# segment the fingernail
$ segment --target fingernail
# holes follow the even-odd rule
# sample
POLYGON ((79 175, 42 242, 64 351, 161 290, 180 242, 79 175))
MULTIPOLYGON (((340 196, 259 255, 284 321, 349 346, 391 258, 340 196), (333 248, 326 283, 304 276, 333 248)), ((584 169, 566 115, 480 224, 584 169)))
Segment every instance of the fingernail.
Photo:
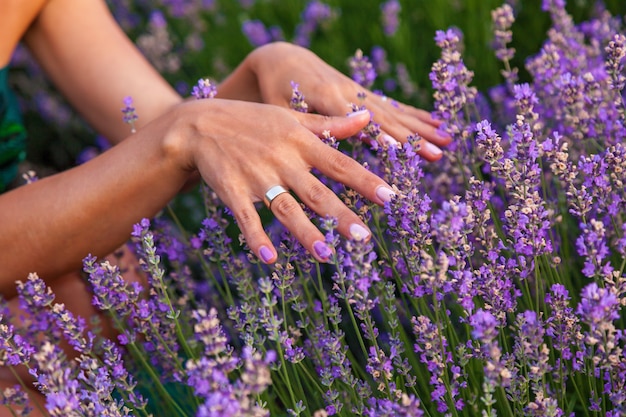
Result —
POLYGON ((349 231, 352 237, 356 240, 363 240, 367 239, 370 235, 369 231, 359 224, 355 224, 350 225, 349 231))
POLYGON ((387 134, 383 134, 382 137, 382 141, 388 146, 398 146, 399 144, 400 143, 391 136, 387 134))
POLYGON ((425 151, 426 150, 429 153, 437 156, 442 154, 442 150, 438 147, 432 143, 427 141, 422 141, 421 145, 425 151))
POLYGON ((314 242, 313 247, 314 250, 317 255, 322 259, 327 259, 331 257, 332 253, 331 249, 330 248, 325 242, 319 240, 314 242))
POLYGON ((385 186, 378 186, 376 190, 376 195, 381 201, 385 202, 389 202, 396 195, 394 191, 391 189, 385 186))
POLYGON ((365 109, 361 109, 363 110, 360 110, 353 112, 347 114, 347 117, 351 117, 358 116, 368 113, 369 115, 369 110, 365 109))
POLYGON ((259 255, 263 262, 267 263, 273 258, 274 254, 272 250, 268 247, 266 246, 262 246, 259 250, 259 255))
POLYGON ((451 137, 449 134, 442 130, 438 129, 435 132, 439 138, 446 139, 450 139, 451 137))

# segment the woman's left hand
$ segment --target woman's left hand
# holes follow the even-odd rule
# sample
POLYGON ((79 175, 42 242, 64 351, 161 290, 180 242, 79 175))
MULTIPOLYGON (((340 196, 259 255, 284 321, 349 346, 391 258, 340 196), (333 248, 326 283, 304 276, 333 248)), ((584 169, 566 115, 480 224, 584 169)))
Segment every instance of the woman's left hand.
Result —
POLYGON ((419 154, 429 161, 436 161, 442 156, 441 148, 451 142, 450 137, 437 131, 440 123, 432 118, 429 112, 406 105, 376 94, 361 86, 348 77, 326 63, 311 51, 289 43, 279 42, 262 46, 251 53, 248 58, 250 67, 256 76, 256 80, 261 101, 282 106, 289 107, 293 92, 291 80, 297 83, 311 112, 332 116, 344 116, 351 111, 350 105, 365 106, 372 115, 372 121, 380 125, 381 133, 377 140, 390 143, 390 137, 399 142, 406 142, 408 136, 418 134, 422 138, 419 154), (358 97, 364 93, 366 98, 358 97))

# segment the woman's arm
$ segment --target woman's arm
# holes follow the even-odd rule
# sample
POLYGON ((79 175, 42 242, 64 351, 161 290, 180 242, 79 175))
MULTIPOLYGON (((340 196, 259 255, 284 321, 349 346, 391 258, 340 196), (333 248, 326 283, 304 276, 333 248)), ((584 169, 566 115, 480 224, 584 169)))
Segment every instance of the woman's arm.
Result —
MULTIPOLYGON (((379 205, 389 199, 391 190, 382 180, 342 153, 324 144, 316 135, 327 129, 338 137, 352 136, 370 120, 365 112, 348 118, 335 118, 299 113, 275 106, 230 100, 213 99, 184 102, 139 129, 135 134, 101 155, 80 166, 0 195, 0 291, 6 295, 12 294, 14 280, 25 278, 29 272, 38 272, 41 277, 50 279, 80 267, 81 259, 89 253, 101 256, 112 251, 128 239, 133 224, 143 217, 153 216, 180 190, 191 172, 197 171, 232 211, 250 249, 266 262, 276 261, 276 251, 264 230, 254 204, 260 201, 271 186, 279 184, 295 193, 301 201, 321 216, 331 215, 339 220, 338 230, 345 236, 363 235, 366 227, 356 214, 346 207, 335 194, 309 172, 314 167, 325 175, 345 184, 379 205)), ((324 261, 329 254, 324 249, 324 236, 308 219, 295 198, 287 193, 279 195, 271 206, 272 212, 317 259, 324 261)))
POLYGON ((135 126, 140 127, 183 100, 141 54, 113 19, 105 3, 100 0, 48 0, 26 33, 24 41, 57 87, 69 100, 75 109, 97 130, 114 143, 118 143, 130 133, 129 126, 123 123, 121 111, 124 97, 132 96, 139 118, 135 126))
POLYGON ((26 31, 45 3, 46 0, 30 0, 26 2, 19 0, 2 0, 0 3, 0 69, 8 64, 16 46, 20 41, 26 31))

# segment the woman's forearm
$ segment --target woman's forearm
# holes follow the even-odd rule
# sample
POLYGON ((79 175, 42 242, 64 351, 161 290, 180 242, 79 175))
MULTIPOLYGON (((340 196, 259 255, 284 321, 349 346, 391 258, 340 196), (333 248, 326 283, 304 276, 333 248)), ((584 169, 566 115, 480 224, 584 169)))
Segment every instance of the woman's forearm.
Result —
POLYGON ((29 272, 37 272, 42 277, 50 279, 80 267, 81 259, 89 253, 100 256, 110 253, 128 239, 133 224, 142 218, 154 215, 176 194, 188 177, 188 173, 177 166, 161 139, 140 132, 100 156, 80 166, 22 187, 0 196, 0 292, 5 295, 13 293, 15 280, 24 280, 29 272))
POLYGON ((99 0, 49 0, 25 35, 24 41, 52 81, 88 123, 113 143, 118 143, 129 135, 130 128, 123 123, 121 110, 124 97, 131 96, 138 114, 137 127, 142 127, 183 100, 151 65, 117 25, 103 1, 99 0))

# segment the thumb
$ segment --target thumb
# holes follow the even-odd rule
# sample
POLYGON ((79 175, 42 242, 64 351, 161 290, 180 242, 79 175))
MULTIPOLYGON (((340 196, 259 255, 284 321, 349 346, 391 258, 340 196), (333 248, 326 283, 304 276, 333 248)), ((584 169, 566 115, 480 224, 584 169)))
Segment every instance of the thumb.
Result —
POLYGON ((303 113, 298 113, 298 118, 301 124, 315 134, 321 137, 325 131, 330 131, 331 134, 338 139, 343 139, 352 136, 356 134, 367 125, 370 120, 370 114, 368 110, 363 110, 351 113, 347 116, 342 117, 303 113))

